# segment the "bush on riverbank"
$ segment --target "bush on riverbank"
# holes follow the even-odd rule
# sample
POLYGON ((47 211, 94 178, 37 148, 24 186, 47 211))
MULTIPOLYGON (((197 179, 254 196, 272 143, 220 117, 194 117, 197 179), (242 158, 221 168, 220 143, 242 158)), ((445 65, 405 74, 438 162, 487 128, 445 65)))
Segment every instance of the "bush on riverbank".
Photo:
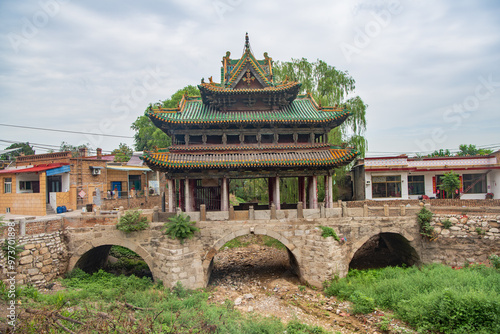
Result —
POLYGON ((481 265, 472 265, 462 269, 456 270, 443 265, 435 264, 421 267, 402 268, 392 267, 365 271, 351 270, 346 278, 333 280, 325 284, 325 293, 330 296, 334 295, 342 299, 348 299, 354 303, 353 312, 366 313, 373 311, 374 307, 393 310, 398 318, 408 323, 420 331, 437 331, 445 333, 500 333, 500 274, 497 270, 481 265))

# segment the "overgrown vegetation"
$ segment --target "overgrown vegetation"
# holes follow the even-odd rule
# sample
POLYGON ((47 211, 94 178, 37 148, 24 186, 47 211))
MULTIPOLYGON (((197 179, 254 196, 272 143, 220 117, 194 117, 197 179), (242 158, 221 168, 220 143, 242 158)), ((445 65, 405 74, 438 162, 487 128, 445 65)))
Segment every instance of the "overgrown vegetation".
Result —
POLYGON ((407 268, 393 267, 363 271, 351 270, 346 278, 333 280, 325 283, 325 293, 330 296, 334 295, 341 299, 347 299, 353 302, 352 313, 365 313, 373 311, 375 307, 383 309, 392 309, 397 317, 415 327, 419 332, 468 333, 500 333, 500 274, 497 270, 481 265, 471 265, 466 268, 458 270, 439 264, 432 264, 420 268, 414 267, 407 268))
POLYGON ((442 223, 444 228, 447 229, 448 229, 452 226, 452 222, 448 219, 444 220, 442 223))
POLYGON ((244 235, 233 239, 229 241, 222 246, 222 249, 227 248, 233 248, 246 247, 252 244, 264 245, 266 246, 275 248, 281 250, 285 250, 286 246, 279 241, 271 237, 264 235, 244 235))
POLYGON ((441 184, 437 185, 439 189, 445 191, 446 197, 449 198, 454 198, 456 191, 458 194, 458 189, 460 189, 460 180, 459 175, 455 173, 452 171, 449 172, 444 174, 444 175, 440 177, 441 181, 441 184))
POLYGON ((417 216, 417 220, 419 224, 420 230, 420 234, 424 237, 428 238, 429 239, 433 239, 435 236, 434 227, 430 225, 431 219, 432 221, 433 213, 425 207, 421 207, 423 208, 418 212, 417 216))
POLYGON ((186 239, 191 239, 194 235, 195 232, 199 231, 198 227, 194 226, 196 222, 190 221, 190 217, 185 214, 181 213, 173 217, 169 218, 169 222, 166 222, 164 226, 165 234, 170 236, 171 239, 177 239, 183 244, 186 239))
POLYGON ((495 269, 500 270, 500 256, 499 256, 495 254, 491 254, 488 258, 489 259, 491 264, 495 269))
POLYGON ((5 239, 3 244, 1 246, 2 256, 3 254, 4 259, 12 259, 17 260, 19 256, 19 252, 20 253, 24 250, 24 246, 17 244, 17 240, 13 240, 5 239))
POLYGON ((335 241, 340 241, 340 240, 335 231, 333 228, 325 226, 319 226, 319 227, 322 231, 322 232, 321 236, 325 238, 328 237, 333 237, 335 241))
POLYGON ((141 211, 137 210, 132 210, 124 213, 123 217, 120 217, 119 221, 116 226, 118 230, 128 233, 136 231, 139 231, 147 229, 149 225, 147 218, 141 215, 141 211))
POLYGON ((255 333, 322 334, 327 332, 320 328, 306 325, 293 321, 285 325, 275 318, 258 316, 252 314, 244 315, 234 309, 234 305, 229 301, 222 305, 208 304, 208 293, 201 291, 191 291, 186 289, 179 283, 172 289, 165 288, 159 284, 154 284, 147 278, 117 276, 101 271, 90 275, 76 268, 62 283, 68 289, 49 295, 40 294, 35 288, 23 289, 20 294, 22 308, 32 310, 20 319, 17 329, 18 333, 64 333, 63 326, 70 331, 77 333, 235 333, 255 333))

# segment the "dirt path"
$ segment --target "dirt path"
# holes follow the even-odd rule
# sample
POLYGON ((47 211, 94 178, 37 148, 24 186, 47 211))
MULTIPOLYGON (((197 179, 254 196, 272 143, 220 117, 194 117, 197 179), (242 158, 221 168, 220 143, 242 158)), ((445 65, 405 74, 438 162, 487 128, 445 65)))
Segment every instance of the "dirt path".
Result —
POLYGON ((332 333, 411 333, 413 332, 395 328, 391 331, 381 331, 377 325, 384 314, 378 311, 364 316, 349 315, 349 302, 338 302, 335 297, 327 298, 318 290, 314 290, 300 284, 299 280, 291 271, 288 265, 288 256, 286 251, 258 244, 252 244, 246 247, 242 247, 226 249, 217 254, 214 260, 214 268, 209 286, 212 293, 211 298, 212 303, 223 303, 227 299, 234 302, 235 308, 243 312, 254 312, 267 316, 275 316, 286 322, 295 319, 307 324, 320 326, 332 333))

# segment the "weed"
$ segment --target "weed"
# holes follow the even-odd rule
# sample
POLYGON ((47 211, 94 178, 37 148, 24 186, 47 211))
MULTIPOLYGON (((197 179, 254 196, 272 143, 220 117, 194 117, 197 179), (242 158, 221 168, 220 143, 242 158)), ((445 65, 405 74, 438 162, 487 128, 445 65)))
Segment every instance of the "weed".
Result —
POLYGON ((286 249, 286 246, 284 244, 277 240, 271 237, 263 235, 262 238, 264 245, 278 249, 282 250, 286 249))
POLYGON ((433 213, 423 206, 422 209, 418 212, 417 216, 417 220, 419 224, 420 228, 420 234, 424 237, 429 238, 427 239, 432 239, 435 237, 434 234, 434 227, 431 226, 430 223, 432 219, 433 213))
POLYGON ((481 265, 472 265, 457 271, 447 266, 435 264, 418 267, 405 268, 389 267, 381 269, 364 271, 350 271, 346 278, 331 281, 325 284, 325 294, 330 295, 337 295, 339 299, 349 299, 354 303, 352 312, 368 312, 376 307, 394 310, 395 316, 413 326, 420 332, 469 333, 491 333, 500 331, 500 276, 497 270, 481 265))
POLYGON ((170 222, 165 223, 164 227, 166 235, 169 235, 171 239, 178 239, 182 245, 186 239, 191 239, 194 235, 195 232, 199 231, 199 228, 194 226, 195 222, 190 220, 190 216, 181 213, 173 217, 169 218, 170 222))
POLYGON ((340 242, 340 240, 335 231, 333 228, 325 226, 319 226, 319 227, 322 231, 322 232, 321 236, 325 238, 329 237, 333 237, 336 241, 340 242))
POLYGON ((442 223, 444 228, 447 229, 448 229, 452 226, 452 222, 448 219, 444 220, 442 223))
POLYGON ((486 232, 482 229, 480 227, 476 227, 476 230, 475 230, 478 235, 485 235, 486 232))
POLYGON ((127 211, 119 220, 116 226, 118 230, 122 231, 126 233, 130 233, 131 232, 144 230, 148 227, 148 223, 147 218, 143 216, 141 218, 141 211, 137 210, 127 211))
POLYGON ((17 260, 19 256, 19 252, 20 253, 24 250, 24 246, 17 244, 17 240, 9 239, 5 239, 5 240, 1 247, 3 257, 7 260, 13 260, 11 259, 17 260))
POLYGON ((490 261, 490 262, 495 269, 500 270, 500 256, 499 256, 495 254, 491 254, 488 258, 490 261))
POLYGON ((306 286, 300 285, 299 284, 298 289, 302 292, 304 292, 306 290, 306 286))

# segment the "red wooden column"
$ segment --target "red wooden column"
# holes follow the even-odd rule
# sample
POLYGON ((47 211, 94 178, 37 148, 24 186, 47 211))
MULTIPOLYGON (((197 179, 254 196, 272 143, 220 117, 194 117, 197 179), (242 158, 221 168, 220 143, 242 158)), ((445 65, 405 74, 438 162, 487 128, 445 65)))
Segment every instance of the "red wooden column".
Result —
POLYGON ((273 177, 269 177, 268 180, 268 191, 269 203, 269 207, 270 209, 271 205, 274 201, 274 179, 273 177))
POLYGON ((196 195, 196 179, 190 179, 189 182, 190 193, 190 197, 191 201, 190 202, 191 204, 190 211, 196 211, 196 200, 197 202, 196 195))
POLYGON ((174 180, 170 179, 167 179, 168 189, 168 212, 175 212, 175 205, 174 200, 175 202, 174 196, 175 188, 175 184, 174 180))

